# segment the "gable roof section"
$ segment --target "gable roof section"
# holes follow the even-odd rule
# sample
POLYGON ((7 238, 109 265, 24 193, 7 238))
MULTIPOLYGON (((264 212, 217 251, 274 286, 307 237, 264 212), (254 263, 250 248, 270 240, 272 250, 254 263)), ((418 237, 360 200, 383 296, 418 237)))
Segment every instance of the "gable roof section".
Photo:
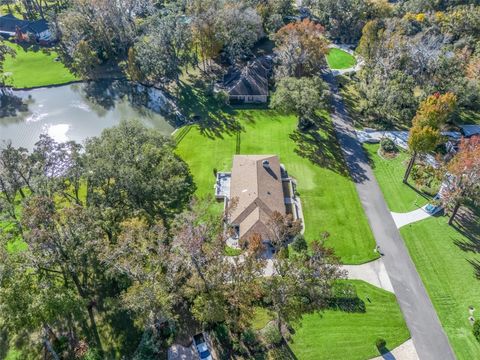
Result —
POLYGON ((271 58, 267 56, 257 58, 253 61, 248 63, 242 70, 235 68, 232 69, 225 75, 223 83, 229 94, 234 96, 255 95, 268 95, 268 80, 271 70, 272 62, 271 58))
POLYGON ((28 26, 29 31, 36 34, 39 34, 49 29, 48 23, 46 20, 40 19, 42 20, 38 20, 30 22, 28 26))
POLYGON ((0 17, 0 32, 11 33, 15 33, 18 27, 22 32, 31 32, 35 34, 39 34, 49 29, 48 22, 42 19, 33 21, 23 20, 16 18, 13 14, 8 14, 0 17))
POLYGON ((236 208, 232 211, 230 223, 240 226, 240 238, 250 234, 253 229, 264 237, 268 237, 268 223, 274 211, 278 211, 282 214, 286 213, 282 183, 280 165, 278 157, 273 155, 235 155, 233 161, 230 198, 236 198, 238 202, 236 208), (268 169, 263 166, 264 160, 269 162, 268 169))
POLYGON ((16 33, 15 32, 17 28, 17 27, 23 30, 28 24, 30 22, 16 18, 15 16, 11 14, 6 14, 8 15, 1 16, 0 19, 0 32, 16 33))
POLYGON ((471 136, 480 134, 480 125, 462 125, 460 127, 463 133, 466 137, 470 137, 471 136))

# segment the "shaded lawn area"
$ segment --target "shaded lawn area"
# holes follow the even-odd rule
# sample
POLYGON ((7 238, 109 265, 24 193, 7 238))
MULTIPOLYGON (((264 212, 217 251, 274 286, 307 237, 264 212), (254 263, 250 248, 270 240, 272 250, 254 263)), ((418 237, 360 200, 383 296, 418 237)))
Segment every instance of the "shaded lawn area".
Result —
POLYGON ((4 43, 12 48, 17 52, 15 58, 7 57, 4 64, 4 72, 8 75, 6 83, 16 88, 27 88, 52 85, 57 85, 67 83, 78 79, 63 65, 62 61, 54 61, 59 56, 55 51, 50 49, 32 46, 25 48, 17 44, 9 42, 4 43))
POLYGON ((197 196, 213 195, 214 178, 214 169, 221 171, 231 171, 233 154, 277 154, 291 176, 297 179, 299 193, 302 203, 306 226, 306 240, 311 241, 317 238, 325 230, 331 234, 325 245, 333 247, 344 263, 357 264, 372 260, 377 257, 373 250, 375 243, 353 183, 347 174, 329 117, 322 119, 322 130, 303 133, 297 131, 297 120, 295 116, 282 115, 270 110, 248 110, 244 109, 228 115, 230 119, 220 128, 212 128, 217 122, 224 124, 218 119, 208 119, 209 126, 203 124, 182 128, 175 135, 178 142, 178 153, 189 165, 197 186, 197 196))
POLYGON ((327 63, 331 69, 346 69, 352 67, 357 63, 355 57, 345 51, 337 48, 330 48, 327 57, 327 63))
POLYGON ((402 181, 409 159, 409 155, 406 151, 401 151, 396 158, 390 159, 385 159, 376 154, 379 148, 379 144, 363 144, 364 148, 370 158, 373 170, 389 209, 394 212, 407 212, 415 210, 428 203, 430 197, 414 188, 414 184, 410 185, 406 185, 402 181))
MULTIPOLYGON (((381 289, 362 281, 354 280, 348 280, 356 286, 358 298, 365 306, 365 312, 347 312, 339 310, 327 310, 320 314, 306 314, 300 323, 294 326, 294 333, 289 344, 291 350, 298 360, 335 359, 362 360, 380 355, 375 345, 375 339, 380 338, 386 339, 387 349, 391 350, 408 340, 410 336, 394 294, 381 289)), ((258 312, 254 324, 258 328, 260 324, 266 325, 271 318, 265 318, 265 310, 258 312)))
POLYGON ((448 217, 433 217, 401 228, 401 233, 410 253, 449 339, 451 345, 458 359, 478 359, 480 352, 480 343, 474 338, 468 318, 470 316, 468 307, 472 306, 476 309, 473 316, 477 319, 480 305, 480 230, 478 213, 475 217, 470 213, 463 212, 459 216, 455 225, 460 231, 454 227, 448 226, 448 217))

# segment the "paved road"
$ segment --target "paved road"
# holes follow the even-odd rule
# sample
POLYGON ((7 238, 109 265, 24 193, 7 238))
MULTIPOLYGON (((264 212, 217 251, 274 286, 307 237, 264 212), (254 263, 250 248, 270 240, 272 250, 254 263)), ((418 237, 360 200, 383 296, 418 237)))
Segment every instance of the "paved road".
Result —
POLYGON ((334 112, 332 116, 339 141, 349 168, 352 177, 356 185, 357 191, 377 243, 384 254, 383 259, 398 301, 409 329, 420 360, 446 360, 455 359, 446 335, 403 241, 388 208, 363 150, 355 135, 350 119, 346 111, 341 97, 338 93, 335 80, 331 73, 324 77, 330 84, 334 96, 333 100, 334 112))

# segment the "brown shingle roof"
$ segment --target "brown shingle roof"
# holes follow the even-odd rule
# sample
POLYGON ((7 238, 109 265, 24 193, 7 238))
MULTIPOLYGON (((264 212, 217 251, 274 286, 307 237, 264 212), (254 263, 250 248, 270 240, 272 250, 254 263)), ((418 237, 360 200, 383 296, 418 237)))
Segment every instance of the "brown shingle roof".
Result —
POLYGON ((269 238, 268 228, 267 225, 273 212, 277 211, 284 215, 286 211, 284 200, 281 175, 280 164, 278 157, 273 155, 235 155, 233 161, 231 181, 230 196, 232 199, 236 198, 238 202, 236 208, 232 211, 231 218, 231 223, 240 227, 240 238, 248 237, 254 232, 258 233, 265 239, 269 238), (263 165, 264 161, 268 161, 268 168, 263 165))

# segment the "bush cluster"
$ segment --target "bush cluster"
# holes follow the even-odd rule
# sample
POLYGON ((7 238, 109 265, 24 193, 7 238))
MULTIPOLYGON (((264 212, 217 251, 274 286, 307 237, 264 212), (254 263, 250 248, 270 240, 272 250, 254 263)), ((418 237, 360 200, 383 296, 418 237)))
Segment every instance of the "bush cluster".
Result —
POLYGON ((398 152, 398 148, 394 141, 389 138, 383 138, 380 143, 380 147, 383 152, 388 153, 396 153, 398 152))

